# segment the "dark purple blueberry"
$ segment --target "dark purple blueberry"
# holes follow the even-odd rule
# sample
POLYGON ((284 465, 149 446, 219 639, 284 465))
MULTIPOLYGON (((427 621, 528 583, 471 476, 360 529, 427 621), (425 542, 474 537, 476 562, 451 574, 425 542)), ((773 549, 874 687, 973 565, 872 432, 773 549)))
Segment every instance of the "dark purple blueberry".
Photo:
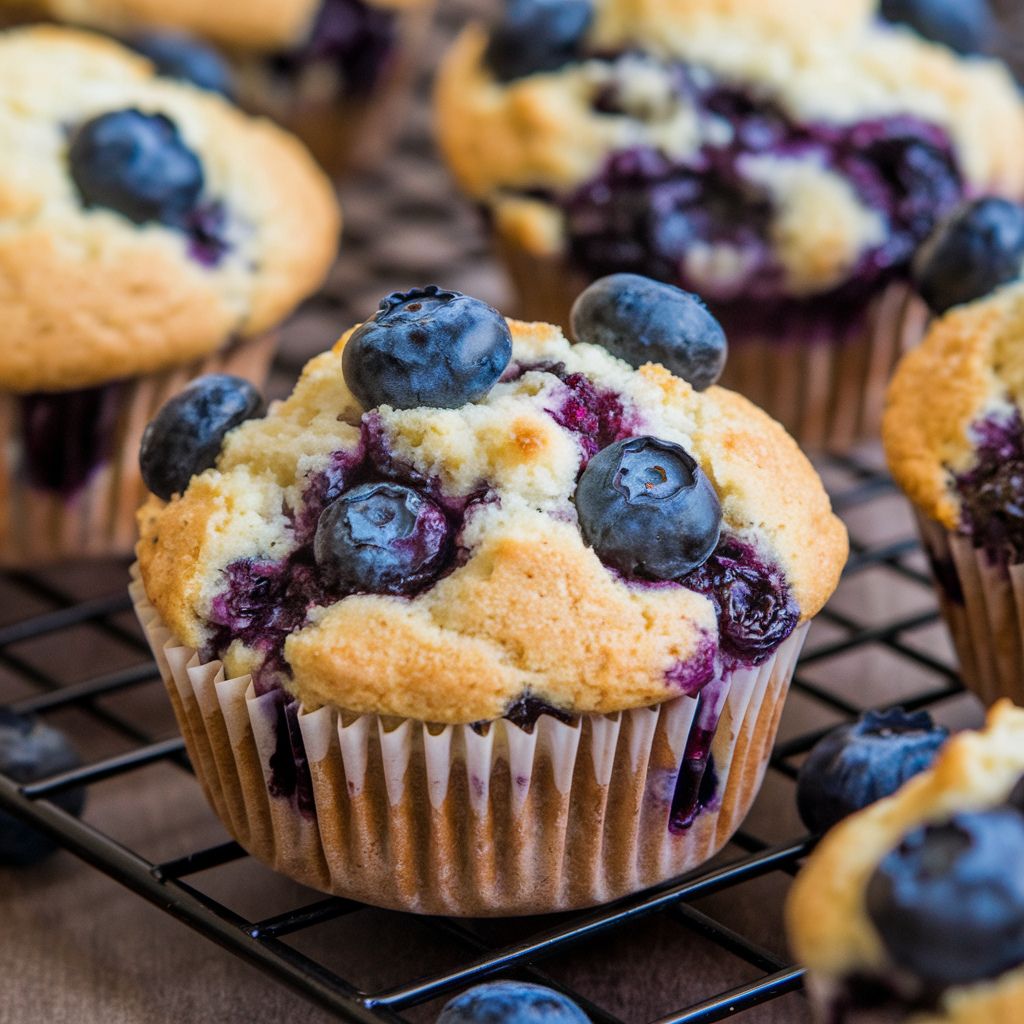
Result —
POLYGON ((530 694, 525 694, 512 703, 506 708, 503 718, 527 732, 532 732, 539 718, 543 716, 549 716, 563 723, 569 723, 572 719, 569 714, 530 694))
POLYGON ((1015 784, 1008 797, 1006 803, 1018 811, 1024 813, 1024 775, 1015 784))
POLYGON ((185 491, 192 477, 214 466, 226 435, 242 423, 263 414, 263 400, 254 386, 241 378, 220 374, 211 374, 198 379, 166 403, 145 430, 140 447, 140 466, 144 482, 151 492, 164 500, 185 491))
POLYGON ((913 777, 929 768, 948 737, 947 729, 936 725, 926 711, 908 715, 901 707, 886 711, 868 711, 855 722, 835 728, 815 746, 801 768, 797 788, 798 809, 803 822, 813 833, 823 833, 850 815, 894 793, 913 777))
POLYGON ((577 298, 571 313, 572 331, 577 341, 599 345, 636 367, 656 361, 701 392, 714 384, 724 369, 727 353, 726 337, 720 325, 697 296, 675 287, 639 275, 622 273, 601 278, 590 286, 577 298))
POLYGON ((944 44, 962 54, 983 53, 991 40, 993 24, 990 10, 984 0, 882 0, 880 10, 882 17, 890 22, 906 24, 926 38, 944 44))
POLYGON ((988 197, 963 204, 948 218, 939 225, 918 252, 913 265, 914 280, 920 294, 935 314, 941 314, 956 306, 974 301, 990 294, 999 287, 1019 278, 1024 270, 1024 207, 1000 198, 988 197))
POLYGON ((627 577, 674 581, 692 572, 708 558, 718 542, 721 526, 721 510, 716 491, 695 460, 681 446, 647 436, 618 441, 597 454, 583 471, 574 497, 582 535, 603 562, 627 577))
POLYGON ((484 397, 498 381, 511 359, 512 343, 509 328, 501 314, 483 302, 459 293, 430 286, 405 293, 394 293, 381 301, 379 311, 353 333, 343 351, 343 374, 350 389, 366 410, 385 405, 398 409, 429 408, 458 408, 484 397))
POLYGON ((581 57, 583 40, 594 18, 594 10, 592 0, 507 0, 503 19, 492 31, 485 58, 487 64, 499 79, 508 81, 539 72, 554 71, 581 57))
POLYGON ((202 89, 229 97, 233 94, 232 76, 228 63, 218 51, 201 40, 183 33, 166 31, 145 33, 131 38, 128 42, 132 49, 146 57, 153 63, 160 75, 188 82, 202 89))
POLYGON ((314 544, 316 562, 325 584, 341 592, 411 594, 438 577, 450 548, 451 530, 443 511, 429 499, 408 487, 392 483, 373 483, 354 487, 325 509, 319 519, 314 544))
POLYGON ((183 141, 174 122, 162 114, 146 114, 134 108, 103 114, 80 125, 73 131, 68 154, 70 172, 84 206, 110 208, 137 223, 157 222, 175 225, 195 206, 204 187, 204 172, 199 158, 183 141))
MULTIPOLYGON (((21 785, 33 782, 80 767, 81 760, 64 734, 34 718, 19 715, 0 706, 0 773, 21 785)), ((0 864, 25 867, 38 863, 54 852, 57 848, 53 841, 14 816, 0 810, 0 864)), ((71 789, 54 795, 52 799, 62 809, 77 816, 81 815, 85 804, 84 789, 71 789)))
POLYGON ((869 881, 866 896, 867 910, 885 948, 896 965, 930 986, 950 987, 992 979, 1024 962, 1024 817, 1015 810, 1002 808, 988 811, 956 814, 948 823, 927 825, 912 832, 882 860, 869 881))
POLYGON ((437 1024, 589 1024, 589 1019, 576 1003, 557 991, 539 985, 510 981, 496 981, 475 986, 448 1002, 441 1011, 437 1024))

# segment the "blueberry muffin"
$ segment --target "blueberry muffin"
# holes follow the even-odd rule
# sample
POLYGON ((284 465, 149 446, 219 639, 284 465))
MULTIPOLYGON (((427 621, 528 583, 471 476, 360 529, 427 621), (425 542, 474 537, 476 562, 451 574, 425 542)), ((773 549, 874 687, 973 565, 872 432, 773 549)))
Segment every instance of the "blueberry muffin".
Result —
MULTIPOLYGON (((722 847, 739 824, 759 787, 805 627, 834 589, 847 553, 846 534, 810 464, 780 427, 740 396, 713 386, 701 392, 656 362, 634 367, 591 342, 571 345, 556 326, 507 321, 479 300, 432 286, 386 297, 376 315, 307 366, 290 399, 227 433, 213 469, 197 454, 222 435, 227 420, 193 413, 206 403, 201 388, 156 419, 142 456, 157 494, 142 511, 135 601, 165 674, 193 759, 220 814, 251 852, 308 884, 377 904, 422 912, 476 915, 546 912, 605 901, 692 868, 722 847), (171 458, 159 438, 185 432, 196 442, 171 458)), ((689 325, 707 315, 692 296, 660 285, 650 305, 633 300, 618 325, 645 343, 675 327, 675 366, 701 368, 705 351, 689 325)))
POLYGON ((886 454, 895 479, 913 504, 936 579, 941 604, 956 645, 964 680, 987 704, 1004 695, 1024 703, 1024 635, 1020 588, 1024 583, 1024 424, 1020 412, 1024 395, 1024 284, 1009 285, 985 300, 956 307, 934 322, 923 344, 903 358, 889 391, 883 429, 886 454))
POLYGON ((1003 700, 992 709, 985 730, 961 734, 947 744, 932 770, 912 781, 892 797, 850 818, 827 836, 796 881, 788 906, 789 936, 796 955, 809 969, 808 988, 826 1024, 873 1024, 908 1021, 918 1024, 1016 1024, 1024 1013, 1024 712, 1003 700))
MULTIPOLYGON (((303 140, 332 176, 379 159, 397 130, 417 51, 422 42, 433 5, 432 0, 244 0, 220 4, 190 0, 15 0, 12 8, 60 21, 95 28, 112 34, 151 59, 163 74, 232 96, 243 108, 272 117, 303 140)), ((0 0, 0 11, 11 2, 0 0)))
POLYGON ((1009 72, 994 60, 966 59, 902 26, 877 19, 871 0, 764 2, 760 0, 644 0, 576 0, 560 4, 514 0, 505 21, 489 32, 477 24, 466 29, 444 61, 436 96, 441 146, 461 187, 483 210, 518 289, 522 314, 567 325, 568 305, 580 282, 617 271, 646 274, 703 294, 730 334, 734 349, 724 379, 778 418, 804 443, 842 448, 877 431, 885 382, 900 349, 899 328, 911 256, 939 218, 968 195, 1024 193, 1024 110, 1009 72))
POLYGON ((55 27, 0 32, 0 151, 10 155, 0 172, 0 563, 24 563, 71 556, 130 552, 134 539, 134 513, 144 493, 134 461, 141 429, 166 397, 197 373, 223 368, 261 383, 270 359, 276 326, 320 283, 336 252, 339 216, 329 183, 300 144, 267 122, 250 120, 219 97, 153 76, 149 63, 101 37, 55 27), (54 67, 61 68, 61 88, 54 88, 54 67))

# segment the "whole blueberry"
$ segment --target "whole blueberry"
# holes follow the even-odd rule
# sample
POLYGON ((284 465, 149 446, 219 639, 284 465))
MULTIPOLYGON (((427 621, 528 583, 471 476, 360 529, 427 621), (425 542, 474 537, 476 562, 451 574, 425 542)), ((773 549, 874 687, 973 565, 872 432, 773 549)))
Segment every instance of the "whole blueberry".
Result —
MULTIPOLYGON (((18 715, 0 706, 0 773, 20 784, 29 783, 79 767, 82 762, 64 734, 34 718, 18 715)), ((56 845, 47 837, 12 815, 0 810, 0 865, 28 866, 40 861, 55 851, 56 845)), ((80 816, 85 804, 85 790, 73 789, 53 795, 53 802, 69 813, 80 816)))
POLYGON ((231 72, 227 62, 215 48, 189 35, 175 32, 153 32, 139 35, 129 40, 129 45, 136 51, 149 59, 162 76, 189 82, 204 90, 230 97, 233 91, 231 72))
POLYGON ((888 21, 906 24, 926 38, 943 44, 963 54, 979 53, 984 51, 991 38, 992 21, 989 9, 984 0, 881 0, 881 16, 888 21))
POLYGON ((910 714, 899 708, 886 711, 868 711, 854 723, 838 727, 817 743, 802 767, 798 778, 797 793, 798 808, 803 821, 812 832, 822 833, 850 815, 894 793, 913 777, 929 768, 948 737, 947 729, 935 725, 930 715, 925 712, 910 714))
POLYGON ((503 19, 493 30, 485 55, 486 63, 500 80, 509 81, 539 72, 554 71, 579 58, 582 52, 582 42, 594 18, 594 10, 592 0, 508 0, 503 19))
POLYGON ((144 432, 140 448, 140 466, 143 480, 150 491, 165 501, 185 491, 193 477, 214 466, 226 435, 239 424, 263 414, 263 400, 256 388, 246 380, 225 374, 212 374, 197 379, 165 404, 144 432))
POLYGON ((475 986, 448 1002, 442 1010, 436 1024, 589 1024, 589 1019, 575 1002, 558 992, 540 985, 509 981, 496 981, 475 986))
POLYGON ((571 315, 571 326, 575 340, 601 346, 635 367, 656 361, 701 392, 714 384, 723 372, 727 355, 727 341, 723 329, 697 296, 676 287, 634 274, 620 273, 601 278, 586 289, 575 301, 571 315))
POLYGON ((1000 198, 988 197, 965 203, 939 225, 918 251, 913 264, 914 282, 920 294, 935 313, 941 314, 955 306, 974 301, 988 295, 1001 286, 1019 278, 1024 270, 1024 207, 1000 198))
POLYGON ((115 210, 136 223, 156 222, 176 224, 194 207, 204 187, 204 175, 200 159, 183 141, 174 122, 162 114, 146 114, 134 108, 103 114, 78 126, 72 134, 68 156, 71 175, 84 205, 115 210))
POLYGON ((695 460, 681 446, 651 437, 639 437, 616 442, 598 453, 588 464, 577 485, 575 502, 582 535, 601 560, 627 577, 672 581, 689 574, 709 557, 718 542, 721 526, 721 510, 716 491, 695 460))
POLYGON ((381 301, 378 313, 354 331, 343 351, 343 375, 350 390, 367 410, 384 404, 396 409, 429 408, 458 408, 484 397, 499 379, 511 359, 512 343, 509 328, 501 314, 483 302, 459 293, 430 286, 405 293, 394 293, 381 301))
POLYGON ((337 591, 397 594, 411 594, 436 579, 443 568, 450 546, 450 527, 442 509, 414 489, 393 483, 372 483, 357 486, 346 492, 324 510, 319 519, 314 542, 315 559, 324 583, 337 591))
POLYGON ((1009 808, 956 814, 948 823, 927 825, 910 833, 884 858, 869 880, 866 897, 868 914, 893 962, 930 986, 948 987, 990 979, 1024 962, 1024 816, 1009 808))

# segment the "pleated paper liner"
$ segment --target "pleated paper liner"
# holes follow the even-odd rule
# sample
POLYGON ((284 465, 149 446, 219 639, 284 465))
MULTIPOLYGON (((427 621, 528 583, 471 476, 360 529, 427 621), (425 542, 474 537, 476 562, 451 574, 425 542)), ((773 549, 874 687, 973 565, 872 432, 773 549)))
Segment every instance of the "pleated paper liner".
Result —
POLYGON ((964 682, 987 706, 1006 696, 1018 705, 1024 705, 1024 565, 1008 565, 989 556, 984 549, 975 548, 970 538, 950 531, 917 512, 919 529, 932 566, 941 609, 954 641, 964 682))
POLYGON ((191 380, 206 373, 221 372, 242 376, 262 388, 278 341, 276 331, 258 337, 236 341, 218 353, 183 367, 130 379, 107 386, 104 416, 110 419, 109 457, 93 470, 83 485, 68 493, 33 485, 24 466, 25 431, 29 426, 23 413, 22 397, 0 391, 0 563, 4 567, 26 567, 67 560, 131 554, 138 535, 134 515, 146 496, 138 467, 138 452, 143 430, 161 406, 191 380))
POLYGON ((609 716, 584 716, 569 725, 543 715, 530 732, 502 719, 479 731, 469 726, 434 727, 413 720, 344 714, 326 707, 307 713, 278 692, 258 696, 249 677, 226 678, 220 661, 203 662, 196 651, 177 642, 148 601, 136 567, 131 588, 135 608, 159 664, 194 767, 207 798, 231 835, 256 858, 310 887, 383 907, 428 914, 503 916, 553 912, 602 903, 684 873, 718 853, 740 825, 761 785, 806 627, 799 629, 765 665, 711 682, 700 698, 680 697, 661 706, 609 716), (694 776, 693 797, 707 758, 700 753, 710 735, 712 760, 700 788, 704 807, 688 827, 672 827, 670 819, 680 773, 694 776))

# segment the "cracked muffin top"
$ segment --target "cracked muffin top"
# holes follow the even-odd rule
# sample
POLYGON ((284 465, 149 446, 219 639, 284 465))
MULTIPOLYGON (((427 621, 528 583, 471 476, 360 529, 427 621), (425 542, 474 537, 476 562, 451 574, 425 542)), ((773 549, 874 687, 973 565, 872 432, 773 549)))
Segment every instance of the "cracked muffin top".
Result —
POLYGON ((155 77, 151 64, 106 39, 73 30, 43 27, 0 33, 0 152, 18 155, 0 166, 0 388, 22 392, 75 389, 183 364, 211 353, 235 337, 253 336, 272 328, 319 285, 336 252, 339 214, 331 186, 300 143, 268 122, 247 117, 219 97, 184 84, 155 77))
POLYGON ((561 713, 616 712, 698 692, 718 672, 761 665, 801 623, 815 615, 835 587, 848 550, 846 536, 812 467, 782 428, 740 396, 711 385, 707 353, 725 344, 696 298, 651 281, 610 279, 582 303, 577 334, 598 339, 610 325, 618 358, 597 343, 570 344, 555 326, 507 321, 479 300, 433 287, 387 297, 376 315, 309 363, 290 398, 227 432, 256 406, 221 379, 188 391, 154 423, 142 460, 154 496, 140 513, 139 565, 148 596, 178 640, 225 661, 229 674, 252 672, 258 691, 283 686, 306 704, 455 724, 495 719, 528 702, 561 713), (186 422, 195 445, 170 456, 162 438, 181 435, 186 422), (700 391, 653 359, 658 356, 708 389, 700 391), (199 448, 227 434, 219 454, 200 457, 199 448))

